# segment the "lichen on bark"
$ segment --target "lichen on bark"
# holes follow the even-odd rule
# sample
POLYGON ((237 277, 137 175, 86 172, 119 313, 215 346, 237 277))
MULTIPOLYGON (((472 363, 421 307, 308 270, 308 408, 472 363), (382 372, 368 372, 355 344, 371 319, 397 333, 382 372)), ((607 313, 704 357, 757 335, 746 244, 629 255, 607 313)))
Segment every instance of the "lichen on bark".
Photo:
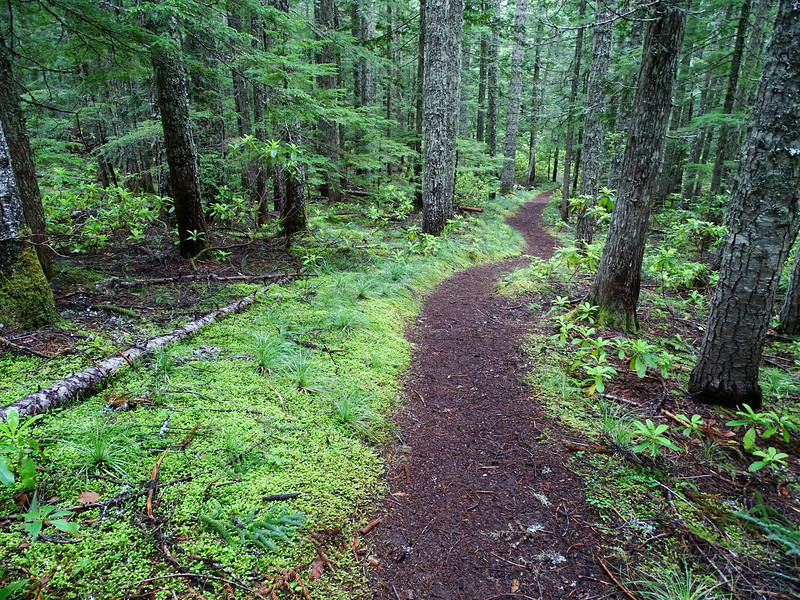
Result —
POLYGON ((17 241, 5 241, 0 246, 0 323, 8 327, 29 330, 54 321, 58 316, 54 307, 53 295, 39 263, 38 258, 33 248, 17 241))

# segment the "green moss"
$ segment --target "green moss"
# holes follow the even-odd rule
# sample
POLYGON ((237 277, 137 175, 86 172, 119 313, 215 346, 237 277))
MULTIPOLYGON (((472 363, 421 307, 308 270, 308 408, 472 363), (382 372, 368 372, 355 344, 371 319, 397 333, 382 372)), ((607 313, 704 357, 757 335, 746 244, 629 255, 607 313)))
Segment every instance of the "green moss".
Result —
MULTIPOLYGON (((54 304, 53 295, 39 263, 35 250, 30 247, 21 247, 18 253, 12 250, 13 258, 0 272, 0 322, 9 327, 30 330, 55 321, 58 317, 54 304)), ((9 246, 8 241, 4 245, 9 246)))

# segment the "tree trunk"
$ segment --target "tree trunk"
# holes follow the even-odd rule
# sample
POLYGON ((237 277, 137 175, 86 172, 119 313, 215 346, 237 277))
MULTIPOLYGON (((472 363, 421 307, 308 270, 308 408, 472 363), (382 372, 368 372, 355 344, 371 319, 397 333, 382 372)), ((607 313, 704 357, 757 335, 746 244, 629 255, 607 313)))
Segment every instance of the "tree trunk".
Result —
MULTIPOLYGON (((260 226, 270 221, 269 212, 267 186, 268 172, 266 162, 260 160, 256 172, 255 190, 257 205, 257 221, 260 226)), ((263 83, 257 81, 253 82, 253 108, 254 136, 258 142, 265 142, 265 123, 266 87, 263 83)), ((258 17, 254 17, 251 28, 254 47, 263 51, 267 49, 263 25, 258 17)))
POLYGON ((586 118, 584 124, 583 147, 583 176, 580 182, 579 195, 584 197, 584 204, 578 213, 575 238, 579 247, 592 243, 594 228, 594 219, 586 214, 586 210, 594 206, 599 186, 601 170, 601 161, 605 144, 605 129, 603 120, 606 112, 606 85, 610 65, 613 27, 610 10, 602 0, 597 0, 595 16, 595 27, 593 37, 593 49, 588 82, 586 118))
POLYGON ((29 330, 54 321, 58 316, 55 309, 53 296, 35 251, 25 240, 30 233, 25 221, 21 198, 16 183, 12 160, 4 131, 4 123, 0 121, 0 324, 14 328, 18 327, 29 330))
POLYGON ((606 243, 598 270, 589 295, 590 303, 600 306, 602 315, 607 322, 621 325, 626 331, 638 330, 636 311, 639 293, 641 270, 646 234, 664 141, 678 57, 685 29, 686 13, 684 0, 667 0, 656 5, 652 20, 648 22, 633 107, 633 112, 624 154, 619 188, 606 243))
POLYGON ((426 20, 427 4, 426 0, 420 0, 420 17, 418 41, 417 73, 415 107, 415 128, 416 140, 413 147, 417 154, 414 166, 414 180, 416 187, 416 191, 414 199, 414 209, 423 210, 423 186, 422 182, 423 162, 422 150, 423 128, 423 111, 425 58, 426 36, 426 20))
POLYGON ((32 234, 30 237, 45 275, 48 279, 52 277, 52 252, 48 244, 45 215, 33 159, 33 154, 27 134, 19 96, 16 88, 9 51, 5 44, 4 38, 0 34, 0 81, 4 82, 0 87, 0 117, 14 170, 14 175, 22 205, 25 221, 32 234))
POLYGON ((786 334, 793 335, 800 333, 800 254, 799 252, 794 261, 792 272, 788 286, 787 292, 779 314, 779 331, 786 334))
MULTIPOLYGON (((320 119, 319 124, 322 152, 328 162, 323 173, 324 181, 322 192, 329 202, 337 202, 341 200, 341 183, 337 171, 339 149, 338 142, 338 124, 332 119, 323 115, 320 119)), ((337 86, 338 58, 334 51, 334 44, 323 37, 320 41, 322 45, 318 58, 318 63, 322 65, 337 64, 332 71, 317 78, 320 88, 333 96, 337 86)), ((334 5, 333 0, 319 0, 318 25, 323 36, 334 30, 334 5)))
MULTIPOLYGON (((469 137, 469 100, 470 86, 467 78, 462 77, 460 89, 459 119, 458 124, 458 135, 461 137, 469 137)), ((470 46, 465 42, 462 46, 461 69, 467 72, 470 68, 470 46)))
POLYGON ((477 115, 476 138, 477 142, 483 142, 485 138, 486 118, 487 107, 486 106, 486 97, 487 77, 489 46, 489 36, 483 31, 480 38, 480 56, 479 71, 478 94, 478 110, 477 115))
POLYGON ((192 134, 186 83, 186 75, 182 57, 171 35, 166 35, 154 42, 151 48, 151 55, 154 71, 166 153, 179 236, 179 251, 183 257, 193 257, 208 246, 207 233, 200 193, 197 153, 192 134))
MULTIPOLYGON (((732 113, 735 99, 741 62, 743 53, 750 10, 750 0, 743 0, 736 32, 736 40, 732 56, 727 88, 723 106, 723 114, 728 115, 732 113)), ((720 129, 710 187, 710 193, 714 195, 719 193, 725 169, 725 162, 732 154, 729 141, 733 136, 733 132, 730 126, 723 125, 720 129)))
POLYGON ((549 64, 545 68, 544 77, 540 79, 540 74, 541 66, 540 62, 541 32, 538 30, 534 63, 532 99, 529 150, 529 159, 526 180, 526 185, 530 186, 535 185, 536 171, 536 163, 537 141, 538 132, 543 94, 543 90, 546 85, 549 64))
POLYGON ((489 53, 489 63, 487 79, 487 89, 488 97, 486 143, 488 144, 490 156, 494 157, 497 152, 498 93, 498 66, 499 44, 499 0, 490 0, 490 6, 492 7, 491 24, 491 39, 489 53))
MULTIPOLYGON (((576 104, 580 74, 583 39, 583 27, 577 32, 573 62, 573 70, 567 117, 567 128, 565 146, 564 171, 562 185, 562 197, 560 209, 560 217, 563 222, 569 221, 569 205, 574 132, 576 104)), ((579 12, 579 20, 582 24, 586 6, 586 0, 581 0, 579 12)))
POLYGON ((760 407, 762 396, 758 383, 758 373, 781 270, 800 225, 800 150, 797 146, 800 139, 800 54, 796 49, 800 36, 800 4, 794 0, 780 0, 766 65, 760 81, 754 110, 750 117, 745 143, 739 157, 739 168, 733 187, 726 222, 730 233, 723 251, 719 281, 712 301, 708 323, 698 359, 689 381, 689 393, 702 402, 732 406, 746 403, 755 409, 760 407))
POLYGON ((463 7, 463 0, 427 0, 424 94, 424 130, 423 219, 422 232, 437 235, 441 234, 448 219, 452 217, 456 152, 456 134, 460 80, 460 66, 463 7))
POLYGON ((511 73, 512 77, 509 86, 509 94, 504 149, 504 162, 501 177, 501 192, 507 193, 513 189, 515 177, 515 164, 519 126, 519 118, 523 75, 522 68, 525 50, 526 24, 528 0, 516 0, 514 24, 514 39, 511 57, 511 73))

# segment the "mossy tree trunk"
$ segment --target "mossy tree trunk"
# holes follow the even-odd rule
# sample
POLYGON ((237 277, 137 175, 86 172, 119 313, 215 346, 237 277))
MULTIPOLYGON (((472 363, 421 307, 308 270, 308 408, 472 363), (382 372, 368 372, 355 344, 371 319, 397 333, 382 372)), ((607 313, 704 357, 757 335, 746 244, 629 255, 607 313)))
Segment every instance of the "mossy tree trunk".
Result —
POLYGON ((10 54, 3 38, 0 34, 0 81, 4 82, 0 87, 0 119, 5 133, 9 154, 12 158, 15 179, 21 200, 25 221, 31 232, 31 238, 44 273, 48 280, 52 275, 52 252, 48 243, 45 217, 33 159, 33 154, 27 134, 13 72, 10 54))
POLYGON ((646 31, 632 115, 622 165, 617 197, 602 258, 588 298, 591 303, 599 306, 605 319, 630 331, 638 329, 636 310, 639 295, 641 271, 646 235, 665 136, 677 61, 685 30, 686 12, 684 0, 669 0, 656 5, 646 31))
POLYGON ((0 324, 14 328, 32 329, 54 321, 57 317, 53 296, 34 248, 24 239, 29 237, 30 232, 26 225, 20 195, 16 184, 10 152, 4 132, 4 125, 0 121, 0 324))
POLYGON ((726 222, 730 233, 723 250, 719 281, 712 301, 708 323, 698 359, 689 381, 689 392, 699 401, 730 406, 746 403, 755 408, 761 405, 762 394, 758 384, 758 372, 781 271, 800 224, 800 52, 796 49, 800 35, 800 4, 795 0, 781 0, 753 112, 750 117, 746 139, 738 160, 739 168, 733 186, 726 222))

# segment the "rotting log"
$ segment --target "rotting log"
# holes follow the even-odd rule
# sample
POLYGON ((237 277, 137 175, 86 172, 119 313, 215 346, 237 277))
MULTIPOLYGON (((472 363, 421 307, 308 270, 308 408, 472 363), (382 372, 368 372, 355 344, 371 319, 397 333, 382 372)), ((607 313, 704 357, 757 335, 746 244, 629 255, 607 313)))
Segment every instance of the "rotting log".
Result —
POLYGON ((265 292, 269 285, 225 307, 215 310, 196 320, 162 335, 152 338, 143 346, 132 347, 70 376, 60 380, 37 392, 28 395, 0 409, 0 420, 5 420, 9 409, 16 408, 21 416, 31 416, 43 413, 71 399, 88 394, 101 383, 124 367, 129 366, 148 351, 162 348, 173 342, 182 340, 222 316, 240 313, 255 301, 257 294, 265 292))

